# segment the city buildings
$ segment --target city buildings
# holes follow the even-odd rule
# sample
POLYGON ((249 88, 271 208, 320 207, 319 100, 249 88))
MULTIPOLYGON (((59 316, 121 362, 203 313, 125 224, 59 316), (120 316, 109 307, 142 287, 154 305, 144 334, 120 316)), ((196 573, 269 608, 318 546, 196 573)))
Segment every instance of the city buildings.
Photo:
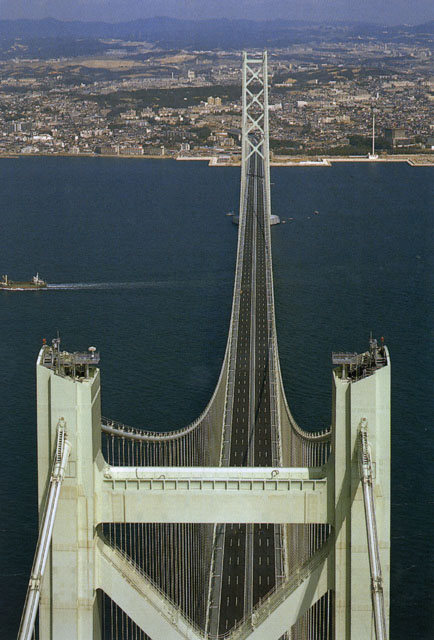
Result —
MULTIPOLYGON (((163 147, 165 157, 229 155, 235 160, 239 157, 239 138, 232 133, 239 125, 241 109, 240 94, 240 51, 189 52, 169 53, 157 49, 152 56, 137 62, 144 49, 142 43, 126 44, 119 41, 106 54, 84 59, 67 58, 50 60, 17 58, 0 61, 0 154, 60 154, 160 156, 163 147)), ((369 39, 343 42, 317 41, 314 46, 297 44, 270 51, 270 145, 273 155, 366 155, 371 147, 372 107, 376 108, 376 149, 379 154, 410 153, 432 154, 432 138, 434 134, 434 79, 432 75, 432 48, 409 43, 384 45, 369 39)))

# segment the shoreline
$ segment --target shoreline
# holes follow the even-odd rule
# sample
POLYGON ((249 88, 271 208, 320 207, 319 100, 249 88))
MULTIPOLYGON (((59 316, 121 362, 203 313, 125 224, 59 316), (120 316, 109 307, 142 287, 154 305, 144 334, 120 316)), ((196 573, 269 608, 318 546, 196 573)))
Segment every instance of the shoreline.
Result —
MULTIPOLYGON (((307 156, 276 156, 270 162, 270 166, 279 167, 330 167, 335 163, 343 162, 380 163, 390 162, 394 163, 403 162, 415 167, 429 166, 434 167, 434 154, 427 154, 388 155, 375 158, 371 158, 363 156, 318 156, 314 159, 307 156)), ((59 153, 58 154, 42 153, 23 154, 19 153, 0 153, 0 159, 16 159, 36 157, 59 158, 101 158, 114 159, 161 160, 190 161, 195 162, 200 161, 207 162, 208 166, 217 167, 240 166, 240 160, 236 159, 233 160, 226 158, 219 162, 219 156, 212 155, 204 156, 184 156, 160 155, 94 154, 59 153)))

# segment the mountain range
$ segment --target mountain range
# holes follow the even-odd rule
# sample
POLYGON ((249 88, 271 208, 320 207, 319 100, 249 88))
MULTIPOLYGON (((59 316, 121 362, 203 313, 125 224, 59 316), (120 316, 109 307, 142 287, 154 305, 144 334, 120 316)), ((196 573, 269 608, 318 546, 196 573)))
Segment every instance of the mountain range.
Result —
POLYGON ((50 18, 39 20, 0 20, 0 38, 5 39, 17 38, 94 39, 112 39, 146 41, 165 48, 200 48, 204 49, 276 46, 292 43, 306 41, 306 36, 335 40, 357 37, 375 37, 381 40, 395 39, 402 37, 426 35, 434 35, 434 21, 414 26, 399 26, 387 27, 373 24, 351 23, 324 24, 309 22, 277 20, 263 21, 218 19, 208 20, 183 20, 164 17, 157 17, 117 23, 72 21, 65 22, 50 18))

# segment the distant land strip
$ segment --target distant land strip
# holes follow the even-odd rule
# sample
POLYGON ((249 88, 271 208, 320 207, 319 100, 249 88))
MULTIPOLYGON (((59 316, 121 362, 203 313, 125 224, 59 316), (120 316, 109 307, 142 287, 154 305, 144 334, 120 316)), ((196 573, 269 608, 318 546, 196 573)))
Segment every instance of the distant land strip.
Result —
MULTIPOLYGON (((374 163, 390 162, 395 163, 404 162, 415 167, 427 166, 434 167, 434 155, 413 154, 399 155, 383 155, 376 158, 371 158, 364 156, 330 156, 325 154, 321 156, 275 156, 270 162, 270 166, 306 167, 331 166, 336 162, 355 162, 374 163)), ((236 158, 223 158, 215 155, 193 156, 154 155, 116 154, 59 153, 55 154, 38 152, 26 154, 18 153, 0 153, 0 159, 17 159, 39 157, 90 158, 123 159, 150 160, 207 161, 210 166, 218 167, 227 166, 240 166, 240 160, 236 158)))

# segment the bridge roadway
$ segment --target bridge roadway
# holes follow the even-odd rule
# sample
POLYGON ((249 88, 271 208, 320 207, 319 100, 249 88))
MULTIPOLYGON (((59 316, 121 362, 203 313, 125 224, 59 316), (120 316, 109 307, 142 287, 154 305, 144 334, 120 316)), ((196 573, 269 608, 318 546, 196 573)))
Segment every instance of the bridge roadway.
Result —
MULTIPOLYGON (((249 161, 244 249, 242 269, 239 320, 235 372, 234 399, 231 424, 230 466, 272 466, 271 408, 269 366, 269 319, 267 313, 266 250, 265 220, 264 193, 264 164, 261 156, 254 152, 249 161)), ((276 585, 275 538, 275 524, 226 524, 224 536, 223 569, 221 583, 219 634, 227 632, 238 621, 251 611, 252 607, 276 585)))

